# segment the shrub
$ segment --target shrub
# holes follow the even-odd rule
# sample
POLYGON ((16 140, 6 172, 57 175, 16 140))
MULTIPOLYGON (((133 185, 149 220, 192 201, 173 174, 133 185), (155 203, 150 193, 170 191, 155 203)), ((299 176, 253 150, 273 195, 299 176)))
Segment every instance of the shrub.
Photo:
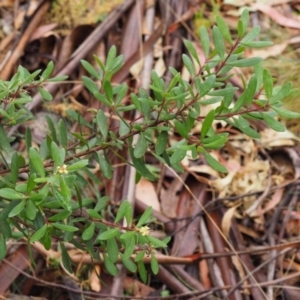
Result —
POLYGON ((125 149, 131 159, 121 158, 136 169, 136 182, 142 177, 155 181, 158 175, 147 164, 146 153, 179 172, 183 170, 181 162, 189 152, 191 160, 203 156, 209 165, 221 173, 227 169, 210 154, 209 150, 222 149, 227 141, 228 133, 216 133, 212 126, 214 120, 222 120, 255 140, 261 136, 251 125, 251 120, 260 120, 276 131, 285 131, 285 126, 276 120, 277 115, 289 118, 298 117, 297 113, 282 108, 282 100, 292 92, 292 85, 288 83, 281 87, 273 87, 273 79, 270 73, 261 66, 262 59, 257 57, 243 58, 244 48, 259 48, 271 45, 270 41, 257 41, 260 30, 257 26, 246 32, 249 15, 245 9, 238 23, 237 40, 233 41, 224 20, 218 16, 212 31, 214 49, 210 49, 209 35, 205 27, 200 28, 200 41, 206 60, 202 64, 192 43, 186 39, 185 45, 189 55, 183 54, 183 62, 193 80, 186 82, 177 70, 171 69, 173 77, 168 85, 152 70, 151 95, 141 88, 137 94, 130 94, 130 104, 125 104, 124 99, 129 90, 125 83, 114 87, 111 81, 112 77, 122 66, 123 56, 117 56, 116 46, 110 49, 105 66, 95 55, 98 68, 83 60, 82 65, 89 75, 82 78, 84 85, 93 98, 101 102, 101 109, 93 112, 93 122, 89 123, 78 112, 68 111, 69 122, 61 119, 56 125, 48 118, 49 133, 39 146, 33 146, 29 128, 25 132, 26 153, 18 152, 13 145, 14 137, 9 137, 6 132, 10 126, 24 123, 34 117, 25 105, 32 100, 29 92, 38 89, 45 101, 52 101, 52 95, 44 88, 45 83, 65 81, 66 76, 50 78, 54 65, 51 61, 44 71, 39 70, 31 74, 20 65, 16 74, 8 81, 0 81, 0 150, 2 166, 0 188, 0 229, 0 258, 5 257, 7 239, 25 239, 30 243, 40 242, 49 250, 53 240, 60 242, 63 262, 68 271, 72 272, 71 260, 63 242, 73 243, 75 247, 87 251, 94 259, 103 259, 107 271, 114 276, 117 272, 116 263, 120 257, 126 268, 132 272, 139 270, 142 280, 147 280, 143 259, 146 254, 151 256, 153 273, 158 273, 158 265, 155 256, 155 249, 167 247, 168 238, 162 241, 151 236, 147 225, 151 219, 151 207, 147 209, 133 226, 133 209, 128 201, 123 201, 115 214, 107 219, 107 208, 111 200, 97 190, 99 178, 90 171, 98 165, 104 178, 111 179, 114 171, 108 155, 125 149), (232 68, 253 67, 252 75, 241 91, 229 83, 232 68), (132 121, 125 119, 124 112, 139 111, 140 117, 132 121), (71 121, 79 123, 79 132, 69 132, 69 126, 71 121), (180 137, 178 142, 169 144, 169 132, 175 133, 180 137), (205 116, 201 116, 201 108, 210 104, 215 104, 205 116), (197 125, 201 124, 201 129, 197 138, 189 133, 197 125), (92 198, 85 191, 86 185, 96 190, 92 198), (117 129, 111 126, 112 116, 119 123, 117 129), (127 225, 119 225, 124 218, 127 225), (90 133, 87 137, 84 133, 87 128, 90 133))

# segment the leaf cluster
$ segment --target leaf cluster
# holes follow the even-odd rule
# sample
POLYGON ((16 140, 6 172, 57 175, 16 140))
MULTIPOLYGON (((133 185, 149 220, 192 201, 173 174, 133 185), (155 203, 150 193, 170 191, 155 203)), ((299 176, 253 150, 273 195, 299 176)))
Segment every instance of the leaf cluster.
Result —
POLYGON ((63 263, 68 271, 72 272, 72 263, 63 241, 72 243, 79 249, 87 251, 94 259, 102 260, 108 272, 114 276, 117 272, 116 263, 120 261, 131 272, 138 272, 145 283, 148 275, 142 259, 147 255, 151 255, 151 268, 154 273, 158 273, 158 264, 155 257, 155 248, 166 248, 169 238, 162 241, 152 237, 147 225, 151 220, 152 209, 148 208, 134 226, 133 211, 129 202, 124 200, 117 210, 106 195, 99 195, 98 186, 102 184, 101 180, 112 179, 114 169, 109 155, 124 149, 128 150, 129 161, 123 159, 137 170, 137 182, 141 176, 154 181, 158 175, 148 166, 145 156, 149 152, 160 162, 180 172, 183 168, 181 162, 188 155, 193 159, 203 156, 209 165, 220 172, 226 172, 226 168, 211 155, 210 151, 223 148, 228 139, 228 132, 217 133, 213 125, 214 121, 222 120, 254 139, 261 137, 251 124, 253 120, 263 121, 275 131, 285 131, 285 126, 276 120, 277 115, 289 118, 300 117, 297 113, 282 108, 282 100, 292 92, 292 84, 288 83, 281 87, 274 87, 272 75, 261 64, 262 59, 257 57, 243 58, 245 48, 259 48, 269 46, 270 41, 258 41, 259 27, 255 27, 247 32, 249 13, 245 9, 238 23, 238 38, 234 42, 222 17, 217 17, 211 39, 206 28, 201 26, 199 37, 206 61, 201 61, 192 42, 185 40, 186 52, 182 57, 183 63, 190 75, 191 81, 185 81, 177 70, 171 68, 172 78, 168 84, 153 70, 151 76, 150 93, 141 87, 137 93, 131 93, 127 102, 128 86, 124 83, 118 86, 112 85, 112 78, 123 65, 123 55, 118 56, 116 47, 110 48, 105 65, 95 56, 96 68, 83 59, 81 62, 88 75, 82 77, 83 84, 95 100, 101 102, 101 109, 94 111, 93 122, 89 122, 76 111, 67 111, 68 121, 62 119, 56 124, 47 117, 49 133, 37 148, 33 144, 30 129, 25 132, 26 154, 19 152, 12 147, 13 138, 7 136, 7 128, 12 125, 21 124, 33 117, 25 104, 33 100, 28 92, 37 89, 46 101, 52 100, 52 96, 45 87, 45 83, 64 81, 66 77, 50 78, 54 67, 51 61, 44 71, 39 70, 31 74, 21 66, 10 81, 0 81, 0 154, 4 167, 0 174, 0 259, 6 256, 6 240, 24 238, 30 243, 41 242, 46 249, 50 249, 54 239, 60 242, 63 263), (230 83, 233 68, 253 67, 252 75, 240 91, 230 83), (126 119, 129 111, 139 111, 141 117, 135 120, 126 119), (70 132, 68 122, 78 122, 79 132, 70 132), (196 139, 191 133, 192 129, 200 123, 201 129, 196 139), (100 180, 92 171, 98 166, 102 172, 100 180), (111 126, 111 115, 118 120, 118 128, 111 126), (211 110, 205 115, 201 114, 204 106, 209 106, 211 110), (178 136, 176 143, 170 143, 170 134, 178 136), (86 187, 93 192, 94 198, 86 191, 86 187), (126 221, 127 226, 119 225, 122 220, 126 221), (90 131, 90 135, 85 135, 86 129, 90 131))

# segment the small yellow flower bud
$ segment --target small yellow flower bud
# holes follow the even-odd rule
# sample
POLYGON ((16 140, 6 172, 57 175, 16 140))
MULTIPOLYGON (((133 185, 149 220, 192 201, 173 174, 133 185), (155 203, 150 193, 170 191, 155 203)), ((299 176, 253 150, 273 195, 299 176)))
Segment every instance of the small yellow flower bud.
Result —
POLYGON ((65 164, 62 166, 58 166, 57 168, 57 172, 60 174, 68 174, 67 165, 65 164))
POLYGON ((146 236, 150 234, 150 228, 148 226, 144 226, 140 228, 139 231, 140 232, 142 236, 146 236))

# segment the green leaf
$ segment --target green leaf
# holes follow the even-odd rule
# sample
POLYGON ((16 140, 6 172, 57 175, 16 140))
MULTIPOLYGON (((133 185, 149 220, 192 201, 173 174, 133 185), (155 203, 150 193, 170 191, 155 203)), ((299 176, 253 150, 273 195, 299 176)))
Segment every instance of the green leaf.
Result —
POLYGON ((255 95, 257 86, 257 79, 255 74, 253 74, 250 79, 247 87, 245 91, 246 103, 250 106, 255 95))
POLYGON ((260 134, 249 126, 247 127, 241 126, 237 127, 244 133, 252 138, 257 139, 259 139, 261 137, 260 134))
POLYGON ((39 87, 38 90, 42 97, 44 99, 48 101, 50 101, 54 98, 52 96, 45 88, 39 87))
POLYGON ((110 49, 107 56, 106 62, 105 71, 107 71, 111 70, 111 66, 112 66, 116 57, 117 51, 116 46, 113 45, 110 49))
POLYGON ((83 168, 88 165, 88 159, 85 159, 78 161, 72 164, 67 167, 67 170, 70 172, 76 171, 83 168))
MULTIPOLYGON (((27 152, 28 152, 30 147, 32 146, 32 142, 31 131, 29 127, 26 128, 25 137, 25 141, 27 152)), ((1 132, 0 134, 0 143, 1 141, 1 132)), ((0 129, 1 131, 1 127, 0 125, 0 129)))
POLYGON ((43 72, 40 77, 44 79, 48 79, 51 75, 53 71, 54 67, 54 65, 53 61, 50 61, 47 66, 45 70, 43 72))
POLYGON ((159 271, 159 265, 155 256, 152 252, 151 254, 151 269, 154 275, 157 275, 159 271))
POLYGON ((20 203, 19 202, 18 200, 14 200, 12 201, 5 206, 0 212, 0 222, 4 221, 8 219, 8 215, 13 208, 20 203))
POLYGON ((108 132, 108 123, 107 118, 103 111, 100 108, 97 112, 97 117, 96 115, 97 121, 97 123, 98 129, 101 133, 103 137, 104 140, 106 140, 108 132))
POLYGON ((116 263, 118 259, 119 253, 118 249, 118 245, 115 238, 112 238, 107 240, 107 252, 110 259, 113 263, 116 263))
POLYGON ((58 123, 59 136, 59 140, 61 145, 64 149, 67 149, 68 144, 67 129, 66 125, 63 119, 60 119, 58 123))
POLYGON ((128 206, 128 201, 123 201, 120 206, 117 212, 117 213, 114 223, 116 223, 120 221, 124 216, 125 218, 126 208, 127 204, 128 206))
POLYGON ((67 203, 71 203, 71 192, 67 184, 66 183, 64 176, 59 176, 60 186, 60 192, 64 199, 64 202, 67 203))
POLYGON ((207 78, 206 79, 203 83, 200 83, 200 80, 198 85, 196 85, 197 92, 198 92, 200 97, 202 97, 210 92, 213 87, 215 83, 216 77, 215 75, 212 75, 207 78))
POLYGON ((221 33, 225 40, 230 44, 232 44, 232 41, 230 33, 227 25, 223 18, 221 18, 218 14, 216 17, 216 22, 221 33))
POLYGON ((214 26, 212 31, 215 48, 218 54, 223 61, 225 54, 225 47, 224 40, 219 28, 216 26, 214 26))
POLYGON ((209 165, 214 169, 219 172, 223 173, 227 173, 227 169, 222 165, 212 156, 206 151, 204 149, 203 153, 206 160, 209 165))
POLYGON ((118 272, 117 268, 116 267, 112 261, 111 261, 107 255, 108 254, 104 254, 104 263, 105 267, 109 274, 113 275, 111 276, 116 276, 118 272))
POLYGON ((202 141, 204 149, 219 149, 223 147, 224 147, 225 143, 227 142, 228 138, 227 139, 228 134, 224 133, 226 134, 221 134, 215 135, 211 137, 207 138, 202 141))
POLYGON ((124 258, 129 258, 133 253, 134 252, 136 243, 135 244, 135 239, 136 238, 132 237, 125 240, 125 251, 123 255, 124 258))
POLYGON ((84 68, 89 74, 98 79, 100 79, 99 73, 96 70, 90 63, 84 60, 81 60, 81 63, 84 68))
POLYGON ((185 158, 187 150, 183 149, 177 148, 173 153, 170 158, 170 162, 172 165, 176 164, 180 162, 185 158))
POLYGON ((113 228, 115 229, 108 229, 108 230, 101 233, 97 238, 97 240, 106 240, 110 239, 114 237, 119 233, 119 229, 117 228, 113 228))
POLYGON ((274 107, 272 107, 279 115, 283 117, 288 119, 293 118, 298 118, 300 117, 300 113, 294 112, 286 109, 274 107))
POLYGON ((64 161, 64 156, 62 160, 61 158, 60 151, 60 149, 54 141, 52 141, 51 144, 51 152, 52 160, 53 158, 55 165, 54 163, 54 168, 55 170, 57 166, 61 166, 62 165, 64 161))
POLYGON ((122 234, 121 233, 120 239, 122 239, 125 243, 125 240, 127 240, 131 238, 135 237, 136 233, 135 231, 128 231, 126 232, 122 234))
POLYGON ((34 204, 32 200, 28 200, 26 206, 26 217, 30 220, 34 220, 36 218, 36 214, 37 210, 35 205, 34 204))
POLYGON ((273 91, 273 79, 269 71, 265 69, 263 71, 263 77, 264 89, 266 93, 267 99, 271 98, 273 91))
POLYGON ((52 222, 56 222, 67 219, 71 214, 71 212, 67 211, 63 211, 59 213, 52 216, 48 218, 48 221, 52 222))
POLYGON ((148 145, 145 137, 143 133, 141 133, 137 142, 134 148, 134 155, 136 158, 140 158, 144 156, 147 150, 148 145))
POLYGON ((120 137, 121 137, 128 134, 130 131, 130 127, 129 125, 125 120, 121 119, 120 122, 119 129, 119 133, 120 137))
POLYGON ((98 154, 97 156, 101 171, 106 179, 111 179, 113 175, 112 172, 112 167, 108 161, 106 157, 102 156, 100 153, 96 153, 98 154))
POLYGON ((62 255, 62 262, 64 266, 69 273, 73 273, 72 266, 72 261, 66 249, 64 244, 61 241, 60 244, 62 255))
POLYGON ((41 239, 46 233, 48 226, 47 228, 47 224, 44 224, 41 228, 36 231, 31 237, 30 240, 31 243, 35 242, 41 239))
POLYGON ((183 62, 188 71, 192 77, 195 77, 195 70, 194 65, 191 59, 185 54, 183 54, 182 57, 183 62))
POLYGON ((57 142, 56 126, 54 126, 53 120, 48 116, 46 116, 46 119, 50 132, 51 135, 50 135, 53 141, 57 142))
POLYGON ((159 135, 155 144, 155 152, 157 155, 161 155, 166 149, 166 148, 168 141, 168 132, 166 131, 161 131, 159 135))
POLYGON ((235 93, 238 89, 237 87, 227 86, 223 89, 220 89, 211 91, 207 94, 210 96, 225 96, 229 94, 235 93))
POLYGON ((185 138, 188 139, 189 137, 189 133, 187 129, 180 121, 176 120, 174 120, 174 123, 175 127, 180 135, 185 138))
POLYGON ((93 56, 96 62, 100 67, 103 72, 105 69, 105 67, 101 61, 98 56, 94 55, 93 56))
POLYGON ((206 116, 202 124, 201 133, 201 140, 203 140, 208 132, 210 130, 215 117, 215 111, 212 109, 206 116))
POLYGON ((66 209, 67 211, 71 211, 72 210, 71 203, 69 200, 64 197, 63 196, 57 189, 56 187, 52 187, 52 191, 53 195, 59 203, 61 206, 62 207, 66 209))
POLYGON ((133 215, 132 206, 129 201, 125 200, 126 204, 127 203, 125 207, 125 215, 126 221, 128 226, 132 224, 132 217, 133 215))
POLYGON ((97 211, 96 211, 92 209, 87 209, 86 211, 87 213, 91 218, 101 220, 102 218, 97 211))
POLYGON ((74 232, 78 231, 78 228, 74 226, 58 223, 52 223, 51 225, 56 228, 64 232, 74 232))
POLYGON ((243 25, 243 35, 248 25, 249 21, 249 13, 248 9, 244 9, 241 15, 240 19, 243 25))
POLYGON ((82 239, 85 241, 92 239, 93 235, 94 235, 95 227, 95 223, 93 222, 91 222, 89 226, 83 231, 82 235, 82 239))
POLYGON ((13 200, 18 200, 24 198, 24 195, 15 191, 14 189, 8 188, 1 188, 0 191, 0 197, 2 197, 6 199, 13 200))
POLYGON ((82 76, 82 80, 84 85, 90 92, 94 94, 95 93, 99 93, 99 88, 93 80, 88 77, 84 76, 82 76))
POLYGON ((65 80, 69 77, 65 75, 61 75, 63 76, 52 77, 54 78, 47 79, 47 82, 60 82, 65 80))
MULTIPOLYGON (((184 42, 185 45, 191 55, 195 60, 198 64, 200 67, 200 61, 196 50, 192 43, 193 42, 189 42, 191 41, 185 39, 184 42)), ((175 77, 172 79, 176 79, 176 75, 175 77)), ((168 89, 170 88, 171 84, 170 85, 168 89)), ((178 82, 178 79, 177 80, 178 82)))
POLYGON ((254 66, 260 63, 263 59, 259 57, 254 57, 250 58, 242 59, 235 61, 231 62, 227 62, 226 65, 228 65, 236 67, 241 67, 239 68, 245 67, 249 67, 254 66))
POLYGON ((125 258, 121 253, 121 256, 122 262, 126 269, 133 273, 135 273, 137 271, 137 267, 135 263, 129 258, 125 258))
POLYGON ((111 83, 107 80, 105 80, 103 84, 103 88, 105 92, 107 100, 111 103, 113 103, 113 91, 111 83))
MULTIPOLYGON (((11 141, 9 137, 8 137, 6 132, 2 124, 0 124, 0 149, 6 152, 7 153, 12 153, 14 151, 10 145, 10 141, 11 141)), ((30 131, 29 128, 28 131, 30 131)))
POLYGON ((207 30, 204 26, 201 26, 200 29, 200 36, 201 44, 206 58, 207 56, 208 58, 210 45, 209 36, 207 30))
POLYGON ((138 261, 138 266, 139 274, 144 284, 145 283, 146 285, 147 281, 147 273, 144 263, 142 261, 138 261))
POLYGON ((2 233, 0 233, 0 261, 5 258, 7 250, 6 244, 6 240, 2 233))
POLYGON ((10 222, 7 221, 9 220, 5 220, 0 222, 1 232, 5 238, 12 238, 12 231, 10 226, 10 222))
POLYGON ((267 125, 274 130, 279 132, 283 132, 286 131, 286 127, 281 123, 277 121, 277 120, 272 117, 269 116, 265 114, 261 114, 263 115, 263 118, 267 125))
POLYGON ((166 248, 167 246, 168 245, 164 242, 152 236, 149 235, 146 237, 148 241, 156 247, 162 248, 166 248))
POLYGON ((152 207, 148 207, 144 212, 140 218, 136 226, 138 228, 142 227, 144 224, 148 223, 149 220, 152 214, 152 207))
POLYGON ((260 32, 260 26, 256 26, 252 28, 249 32, 241 41, 242 44, 247 43, 245 44, 252 42, 255 38, 259 36, 260 32))
POLYGON ((236 102, 234 106, 231 110, 233 113, 238 112, 241 107, 244 106, 244 105, 248 100, 246 96, 246 91, 244 91, 239 97, 236 102))
POLYGON ((22 201, 11 210, 8 216, 10 218, 11 218, 20 214, 23 210, 25 206, 25 200, 22 201))
POLYGON ((155 180, 155 177, 149 170, 145 165, 145 164, 142 158, 137 158, 134 156, 132 147, 129 147, 130 156, 132 161, 133 165, 140 174, 144 177, 150 180, 155 180))
POLYGON ((144 250, 139 252, 138 252, 135 257, 135 262, 141 261, 144 257, 146 253, 144 250))
POLYGON ((94 210, 98 212, 99 211, 100 211, 105 208, 108 204, 110 199, 109 196, 103 196, 105 197, 101 197, 100 200, 99 198, 96 205, 94 209, 94 210))
POLYGON ((112 104, 106 99, 106 97, 97 91, 95 92, 93 92, 94 97, 101 102, 106 106, 111 107, 112 104))
POLYGON ((270 103, 273 104, 279 103, 281 100, 288 96, 290 92, 292 87, 292 83, 290 82, 289 82, 284 85, 284 86, 279 89, 279 91, 270 98, 270 103))
POLYGON ((125 97, 127 93, 128 89, 128 87, 126 83, 124 83, 118 86, 119 89, 117 93, 116 100, 117 101, 115 101, 117 105, 121 103, 121 102, 125 97))
POLYGON ((17 152, 14 152, 11 159, 11 181, 14 185, 15 184, 18 178, 19 164, 19 156, 17 152))
POLYGON ((249 48, 262 48, 271 46, 274 44, 270 41, 255 41, 251 42, 241 42, 242 45, 249 48))
POLYGON ((32 164, 37 173, 40 177, 45 177, 45 171, 42 159, 41 158, 36 149, 32 147, 30 147, 29 151, 29 155, 30 161, 32 164))

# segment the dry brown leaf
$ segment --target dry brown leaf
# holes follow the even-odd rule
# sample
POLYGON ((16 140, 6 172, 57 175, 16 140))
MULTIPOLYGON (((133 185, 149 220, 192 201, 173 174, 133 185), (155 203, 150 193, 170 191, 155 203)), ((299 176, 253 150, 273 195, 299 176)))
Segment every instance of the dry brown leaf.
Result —
POLYGON ((290 17, 287 17, 282 14, 276 9, 272 7, 269 5, 261 3, 254 3, 256 4, 252 5, 252 8, 256 9, 262 12, 268 16, 271 19, 278 24, 284 27, 288 27, 293 28, 300 29, 300 22, 297 20, 290 17))
POLYGON ((209 272, 208 264, 206 260, 201 260, 199 263, 199 276, 204 287, 208 290, 212 287, 212 284, 210 279, 209 272))
POLYGON ((286 42, 284 43, 283 43, 271 46, 263 49, 259 49, 253 50, 251 52, 251 56, 256 56, 260 57, 264 59, 271 57, 276 57, 282 53, 286 48, 288 45, 288 43, 286 42))
POLYGON ((273 195, 272 196, 271 200, 267 202, 264 208, 258 207, 258 209, 256 211, 255 215, 262 215, 266 213, 268 211, 276 207, 276 206, 282 199, 283 194, 284 190, 285 189, 277 189, 273 195))
MULTIPOLYGON (((51 23, 53 24, 42 25, 37 28, 33 33, 30 38, 29 41, 30 42, 34 40, 38 39, 45 36, 47 33, 47 37, 51 31, 57 26, 57 23, 51 23)), ((54 35, 56 34, 52 32, 54 35)))
POLYGON ((165 60, 164 61, 163 57, 160 57, 156 62, 154 66, 154 69, 160 78, 161 77, 165 74, 166 69, 165 60))
POLYGON ((219 173, 211 167, 207 165, 192 165, 185 168, 190 172, 201 173, 209 175, 212 177, 217 178, 219 178, 219 173))
POLYGON ((227 210, 223 216, 221 224, 222 231, 226 238, 228 238, 232 222, 232 219, 234 215, 236 210, 237 210, 238 206, 234 206, 228 209, 227 210))
POLYGON ((92 291, 99 292, 101 291, 101 282, 99 277, 97 276, 100 276, 101 269, 100 265, 95 265, 91 272, 90 277, 90 286, 92 291))
POLYGON ((282 146, 294 146, 298 140, 299 143, 300 141, 300 140, 296 135, 289 131, 281 132, 277 132, 269 128, 267 128, 260 132, 262 138, 258 141, 260 145, 264 148, 268 148, 282 146))
MULTIPOLYGON (((242 262, 240 258, 234 255, 234 256, 231 257, 232 262, 239 274, 239 276, 242 280, 246 275, 246 273, 244 268, 242 264, 242 262)), ((250 295, 251 294, 249 289, 244 289, 244 291, 243 292, 248 295, 250 295)), ((249 283, 246 279, 246 281, 244 281, 245 286, 246 285, 249 283)))
POLYGON ((240 232, 251 237, 255 239, 257 239, 261 237, 256 230, 253 229, 243 225, 237 224, 239 225, 237 225, 240 232))
POLYGON ((153 209, 159 212, 161 211, 161 209, 157 194, 155 189, 153 183, 143 178, 142 178, 136 186, 136 193, 135 195, 137 199, 148 206, 152 206, 153 209))
POLYGON ((150 293, 155 291, 155 289, 149 286, 144 284, 141 282, 130 277, 126 277, 124 281, 124 288, 127 292, 136 297, 145 297, 149 295, 150 293))

